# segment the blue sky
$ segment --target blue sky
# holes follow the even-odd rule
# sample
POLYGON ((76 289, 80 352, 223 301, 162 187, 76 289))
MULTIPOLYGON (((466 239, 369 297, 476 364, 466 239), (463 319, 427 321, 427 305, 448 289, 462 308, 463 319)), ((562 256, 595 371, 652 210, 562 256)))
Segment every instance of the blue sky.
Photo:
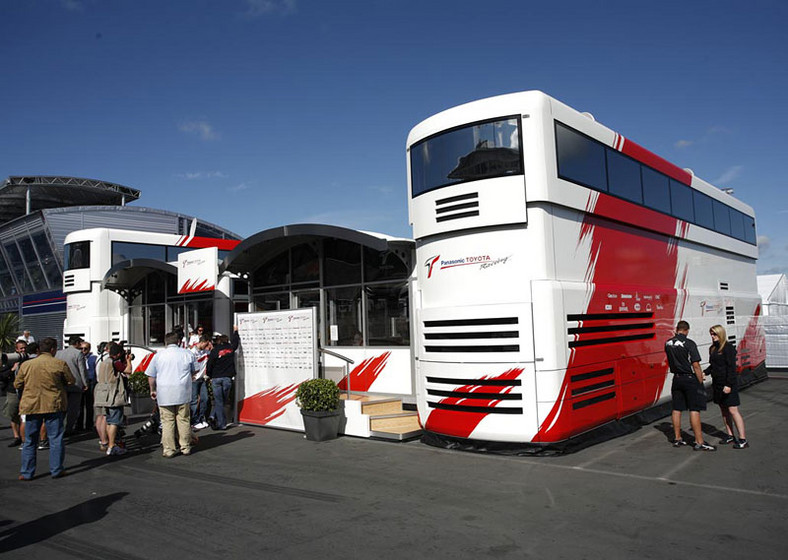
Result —
POLYGON ((788 210, 784 164, 788 154, 788 42, 784 28, 788 15, 787 2, 682 1, 644 2, 417 1, 239 0, 178 2, 174 1, 22 0, 0 2, 0 175, 59 174, 108 180, 142 190, 139 205, 185 212, 246 236, 278 225, 307 222, 327 223, 410 237, 406 199, 405 142, 409 129, 433 113, 467 101, 509 92, 540 89, 579 110, 592 112, 601 123, 720 187, 735 189, 735 195, 755 208, 762 244, 758 272, 788 272, 788 210))

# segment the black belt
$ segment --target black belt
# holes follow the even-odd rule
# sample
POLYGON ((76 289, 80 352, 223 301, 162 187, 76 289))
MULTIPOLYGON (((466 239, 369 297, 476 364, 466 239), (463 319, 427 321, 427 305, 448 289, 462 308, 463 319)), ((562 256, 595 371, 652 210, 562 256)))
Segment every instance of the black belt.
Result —
POLYGON ((695 374, 693 373, 674 373, 674 376, 686 376, 695 377, 695 374))

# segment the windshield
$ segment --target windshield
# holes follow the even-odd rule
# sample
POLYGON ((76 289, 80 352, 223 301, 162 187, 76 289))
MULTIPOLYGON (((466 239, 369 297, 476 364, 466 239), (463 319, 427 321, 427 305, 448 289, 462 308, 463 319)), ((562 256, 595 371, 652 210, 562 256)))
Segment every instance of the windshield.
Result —
POLYGON ((488 178, 519 174, 523 174, 520 123, 519 117, 507 117, 499 120, 476 123, 433 136, 412 146, 410 155, 411 161, 412 196, 415 197, 430 190, 454 184, 488 178))

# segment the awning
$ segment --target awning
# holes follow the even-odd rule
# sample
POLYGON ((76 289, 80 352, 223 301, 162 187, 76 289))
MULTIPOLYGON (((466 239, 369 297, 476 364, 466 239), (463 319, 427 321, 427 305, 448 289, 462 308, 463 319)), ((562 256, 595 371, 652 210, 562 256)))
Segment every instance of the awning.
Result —
POLYGON ((132 259, 120 262, 112 266, 107 272, 102 280, 101 287, 118 293, 126 299, 132 299, 135 295, 135 289, 146 276, 154 272, 163 272, 177 276, 177 267, 159 260, 142 258, 140 259, 132 259))
POLYGON ((258 268, 287 249, 312 240, 322 238, 334 238, 352 242, 379 251, 399 249, 409 253, 415 245, 414 240, 388 237, 384 235, 336 226, 317 224, 295 224, 264 230, 247 238, 225 257, 220 266, 220 270, 241 274, 254 272, 258 268))

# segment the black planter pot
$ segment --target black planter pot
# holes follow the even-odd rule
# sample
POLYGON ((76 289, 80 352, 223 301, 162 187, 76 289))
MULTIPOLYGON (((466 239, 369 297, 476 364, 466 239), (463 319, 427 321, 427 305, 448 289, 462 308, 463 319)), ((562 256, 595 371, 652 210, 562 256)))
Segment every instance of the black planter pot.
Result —
POLYGON ((342 417, 341 410, 329 411, 306 411, 302 409, 301 410, 307 440, 314 441, 324 441, 338 438, 340 422, 342 417))
POLYGON ((153 411, 154 403, 150 396, 145 396, 131 395, 130 399, 131 401, 130 406, 132 415, 151 414, 153 411))

